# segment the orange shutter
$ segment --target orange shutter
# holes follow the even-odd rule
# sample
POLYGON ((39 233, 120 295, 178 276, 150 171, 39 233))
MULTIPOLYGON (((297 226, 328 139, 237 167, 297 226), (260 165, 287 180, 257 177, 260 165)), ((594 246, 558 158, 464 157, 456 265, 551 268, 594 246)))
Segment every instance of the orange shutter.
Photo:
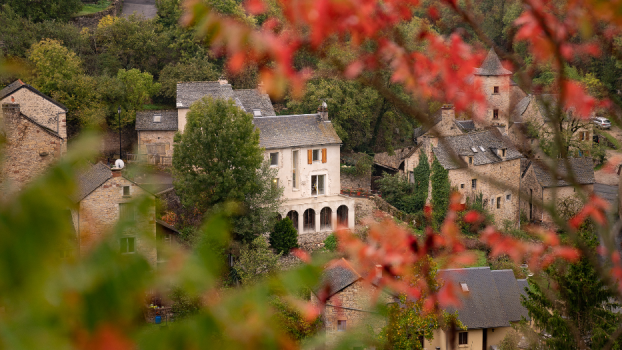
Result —
POLYGON ((312 151, 310 148, 308 151, 308 164, 312 164, 312 151))
POLYGON ((326 163, 327 161, 327 150, 328 149, 324 148, 322 150, 322 163, 326 163))

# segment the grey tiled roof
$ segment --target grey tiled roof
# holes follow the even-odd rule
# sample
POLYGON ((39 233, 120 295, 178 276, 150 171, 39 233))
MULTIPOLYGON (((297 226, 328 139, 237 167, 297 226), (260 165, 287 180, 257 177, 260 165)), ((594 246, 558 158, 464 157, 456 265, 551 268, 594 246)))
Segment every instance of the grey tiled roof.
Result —
POLYGON ((522 306, 520 302, 520 296, 523 289, 516 279, 512 270, 492 270, 491 272, 495 281, 496 286, 501 298, 507 319, 513 322, 521 319, 521 317, 529 318, 528 313, 525 307, 522 306))
POLYGON ((439 275, 445 284, 450 283, 457 289, 461 303, 459 308, 450 307, 445 310, 451 313, 457 311, 459 320, 469 329, 490 328, 509 326, 511 322, 520 320, 520 316, 525 312, 518 299, 518 285, 512 273, 512 280, 503 272, 499 273, 499 277, 487 267, 440 270, 439 275), (469 291, 463 292, 460 285, 462 282, 466 283, 469 291))
POLYGON ((415 138, 419 137, 423 135, 442 120, 442 110, 438 110, 431 118, 431 123, 428 125, 423 125, 415 129, 413 137, 415 138))
POLYGON ((241 89, 239 90, 233 90, 235 96, 241 103, 246 112, 252 113, 254 109, 260 109, 262 113, 262 116, 276 116, 272 103, 268 95, 260 93, 260 91, 256 89, 241 89))
POLYGON ((504 68, 501 63, 496 53, 493 48, 491 48, 481 67, 476 69, 475 75, 492 76, 507 75, 511 75, 512 72, 504 68))
POLYGON ((268 149, 309 146, 318 145, 341 144, 341 140, 334 129, 332 123, 322 121, 319 114, 306 114, 302 115, 293 115, 262 117, 254 118, 253 123, 260 131, 260 146, 268 149))
POLYGON ((74 198, 76 202, 79 202, 104 183, 113 176, 110 167, 100 162, 96 163, 98 164, 93 165, 79 174, 77 179, 78 189, 78 193, 74 198))
POLYGON ((30 85, 23 82, 19 79, 0 90, 0 99, 4 99, 7 96, 22 88, 26 88, 61 108, 67 112, 68 110, 64 105, 44 94, 30 85))
POLYGON ((475 125, 473 120, 455 120, 456 125, 463 131, 467 131, 465 132, 471 131, 475 129, 475 125))
MULTIPOLYGON (((570 168, 576 180, 580 184, 591 184, 595 183, 593 159, 589 158, 569 158, 567 159, 570 164, 570 168)), ((554 179, 550 173, 540 164, 536 161, 532 161, 531 166, 533 166, 536 177, 541 186, 546 187, 568 186, 572 184, 562 178, 558 179, 554 179)), ((568 170, 565 163, 566 163, 564 159, 559 159, 557 171, 560 175, 560 177, 566 177, 568 174, 568 170)))
POLYGON ((520 295, 526 296, 527 294, 526 290, 528 287, 528 283, 527 279, 516 279, 520 295))
POLYGON ((253 109, 260 109, 263 116, 272 116, 276 115, 270 99, 267 94, 263 94, 257 89, 249 89, 233 90, 231 84, 222 84, 217 81, 209 81, 207 82, 183 82, 177 84, 177 108, 189 108, 192 103, 204 97, 209 96, 220 99, 231 99, 241 108, 247 112, 252 113, 253 109))
POLYGON ((136 130, 153 130, 176 131, 178 128, 178 114, 176 110, 152 110, 146 111, 137 112, 136 117, 136 130), (154 122, 154 116, 160 115, 160 122, 154 122))
POLYGON ((438 147, 433 148, 433 152, 445 169, 455 169, 467 166, 463 163, 457 165, 452 158, 452 153, 458 156, 472 156, 474 165, 483 165, 505 161, 497 155, 496 150, 506 148, 506 155, 505 160, 511 160, 523 157, 521 153, 516 150, 507 139, 502 136, 496 128, 491 128, 480 132, 472 132, 468 134, 444 137, 445 142, 439 141, 438 147), (473 152, 472 148, 475 148, 477 152, 473 152), (483 152, 480 146, 484 148, 483 152))
POLYGON ((514 122, 523 122, 523 121, 522 117, 525 112, 527 109, 530 103, 532 98, 531 95, 527 95, 527 96, 520 100, 516 105, 513 111, 512 112, 510 120, 514 122))
POLYGON ((328 297, 332 296, 362 278, 350 265, 344 258, 335 262, 324 270, 319 286, 314 290, 317 295, 323 288, 328 287, 328 297))

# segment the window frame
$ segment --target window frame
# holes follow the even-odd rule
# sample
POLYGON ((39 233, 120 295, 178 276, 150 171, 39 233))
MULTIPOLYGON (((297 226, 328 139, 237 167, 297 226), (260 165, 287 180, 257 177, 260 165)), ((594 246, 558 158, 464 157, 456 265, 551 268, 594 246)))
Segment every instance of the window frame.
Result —
POLYGON ((120 240, 120 250, 121 254, 135 254, 136 252, 136 237, 130 236, 126 237, 121 237, 120 240), (130 251, 129 247, 130 248, 131 246, 132 250, 130 251))
POLYGON ((497 209, 501 209, 501 198, 503 197, 499 196, 496 199, 496 207, 497 209))
POLYGON ((292 153, 292 188, 295 189, 299 189, 299 178, 298 169, 299 151, 297 150, 293 150, 292 153))
POLYGON ((315 175, 311 175, 311 196, 316 196, 325 195, 326 193, 326 174, 317 174, 315 175), (319 178, 322 177, 322 193, 320 193, 319 188, 319 178), (315 194, 314 191, 314 185, 316 185, 315 190, 315 194))
POLYGON ((312 162, 321 162, 321 150, 319 149, 312 149, 312 162))
POLYGON ((499 120, 499 109, 493 109, 493 120, 499 120))
POLYGON ((499 86, 493 86, 493 94, 499 94, 499 86))
POLYGON ((338 320, 337 323, 337 330, 338 332, 342 332, 347 330, 347 320, 338 320))
POLYGON ((458 345, 468 345, 468 331, 466 332, 459 332, 458 335, 458 345))
POLYGON ((477 189, 477 179, 472 179, 472 186, 471 188, 473 189, 477 189))
POLYGON ((129 185, 125 186, 122 186, 122 192, 124 197, 130 197, 131 195, 131 189, 129 185), (127 188, 127 193, 126 191, 127 188))
POLYGON ((278 167, 279 165, 279 152, 271 152, 269 153, 270 165, 272 167, 278 167), (276 161, 274 164, 273 161, 276 161))

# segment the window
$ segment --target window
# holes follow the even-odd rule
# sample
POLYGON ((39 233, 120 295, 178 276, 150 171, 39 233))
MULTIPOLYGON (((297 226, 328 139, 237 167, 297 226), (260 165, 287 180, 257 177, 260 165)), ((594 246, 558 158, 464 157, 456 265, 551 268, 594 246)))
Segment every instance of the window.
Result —
POLYGON ((123 196, 130 196, 130 186, 123 186, 123 196))
POLYGON ((277 189, 279 185, 279 179, 277 178, 273 178, 272 183, 272 187, 273 189, 277 189))
POLYGON ((160 123, 161 121, 161 115, 154 115, 153 120, 156 123, 160 123))
POLYGON ((459 340, 458 344, 461 345, 467 345, 468 343, 468 332, 460 332, 459 335, 459 340))
POLYGON ((298 187, 298 166, 297 168, 298 160, 298 151, 293 151, 292 154, 292 176, 293 188, 297 189, 298 187))
POLYGON ((473 157, 468 157, 468 163, 469 165, 473 165, 473 157))
POLYGON ((588 133, 587 131, 584 131, 580 132, 580 140, 583 141, 587 140, 588 138, 588 133))
POLYGON ((253 109, 253 116, 256 117, 261 117, 262 115, 262 113, 260 109, 253 109))
POLYGON ((469 291, 469 290, 468 286, 466 282, 460 282, 460 286, 463 292, 468 293, 469 291))
POLYGON ((493 119, 499 119, 499 111, 498 109, 494 109, 493 112, 493 119))
POLYGON ((498 94, 499 92, 499 86, 494 86, 493 88, 493 92, 494 94, 498 94))
POLYGON ((477 187, 477 179, 472 179, 472 189, 476 189, 477 187))
POLYGON ((311 178, 311 194, 314 195, 321 195, 325 194, 325 175, 313 175, 311 178))
POLYGON ((130 221, 135 219, 134 207, 129 203, 120 203, 119 206, 119 220, 126 221, 130 221))
POLYGON ((121 253, 135 253, 135 238, 133 237, 126 237, 120 239, 120 249, 121 253))
POLYGON ((270 153, 270 165, 273 166, 278 166, 278 157, 279 153, 277 152, 273 152, 275 153, 270 153))
POLYGON ((463 184, 461 184, 460 187, 462 189, 464 189, 465 185, 463 184))
POLYGON ((320 150, 318 149, 314 149, 316 150, 313 150, 312 156, 312 160, 315 161, 319 161, 320 159, 320 150))
POLYGON ((340 331, 346 331, 347 325, 347 321, 345 320, 338 320, 337 330, 340 331))
POLYGON ((507 194, 506 197, 506 201, 510 201, 511 199, 511 194, 507 194))
POLYGON ((497 209, 500 209, 501 207, 501 197, 497 197, 497 209))

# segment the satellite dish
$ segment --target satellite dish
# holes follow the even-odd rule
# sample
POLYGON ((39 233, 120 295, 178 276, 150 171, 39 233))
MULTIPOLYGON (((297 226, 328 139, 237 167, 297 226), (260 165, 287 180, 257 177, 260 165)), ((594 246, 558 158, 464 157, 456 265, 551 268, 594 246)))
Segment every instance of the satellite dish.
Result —
POLYGON ((121 159, 117 159, 115 162, 115 167, 119 169, 123 169, 124 167, 124 163, 121 159))

